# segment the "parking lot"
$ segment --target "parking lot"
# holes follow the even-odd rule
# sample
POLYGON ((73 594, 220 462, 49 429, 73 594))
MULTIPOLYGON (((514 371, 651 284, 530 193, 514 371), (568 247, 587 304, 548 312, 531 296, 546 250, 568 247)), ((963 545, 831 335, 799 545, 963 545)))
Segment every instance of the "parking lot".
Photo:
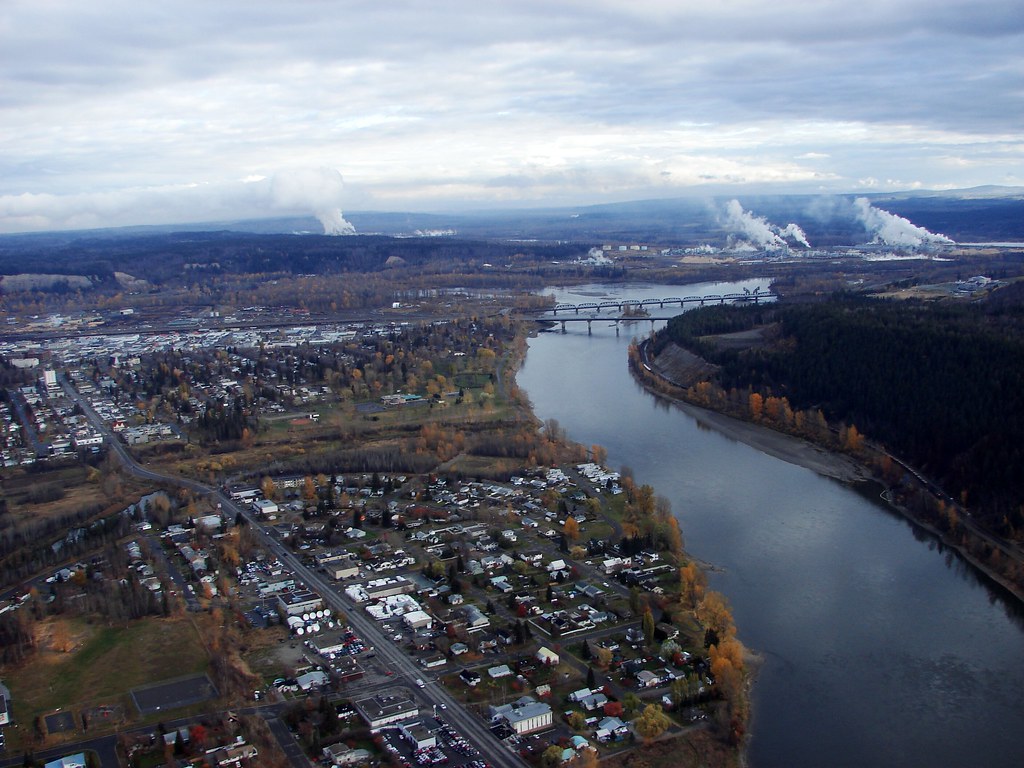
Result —
POLYGON ((461 736, 456 729, 443 719, 427 716, 421 722, 423 727, 433 735, 435 742, 434 746, 416 749, 397 727, 386 728, 381 733, 384 743, 384 748, 394 756, 403 767, 441 765, 469 768, 487 768, 488 763, 480 757, 480 753, 461 736))

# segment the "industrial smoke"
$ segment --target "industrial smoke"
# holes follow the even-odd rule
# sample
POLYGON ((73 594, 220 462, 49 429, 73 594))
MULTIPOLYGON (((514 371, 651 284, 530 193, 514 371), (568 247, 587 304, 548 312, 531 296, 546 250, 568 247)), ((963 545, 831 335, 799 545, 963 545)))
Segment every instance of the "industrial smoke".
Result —
POLYGON ((271 199, 274 207, 288 209, 310 211, 322 223, 325 235, 350 235, 355 233, 355 227, 342 216, 341 207, 344 185, 340 173, 334 169, 322 167, 318 168, 286 170, 275 173, 271 183, 271 199))
POLYGON ((873 206, 868 199, 861 197, 854 201, 857 218, 872 237, 872 242, 897 247, 917 247, 927 244, 954 244, 953 240, 945 235, 933 233, 922 227, 915 225, 905 218, 873 206))
POLYGON ((743 209, 738 200, 732 199, 726 205, 725 226, 757 247, 767 249, 788 247, 787 239, 808 248, 810 245, 804 232, 797 224, 791 223, 782 228, 770 223, 766 218, 757 216, 743 209))

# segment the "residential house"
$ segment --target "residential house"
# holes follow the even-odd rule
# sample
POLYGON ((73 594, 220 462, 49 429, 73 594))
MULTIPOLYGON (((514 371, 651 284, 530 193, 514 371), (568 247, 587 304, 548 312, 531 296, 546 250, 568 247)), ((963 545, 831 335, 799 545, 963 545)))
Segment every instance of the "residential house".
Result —
POLYGON ((338 743, 323 748, 323 756, 336 768, 345 768, 349 766, 361 764, 370 762, 371 755, 366 749, 354 749, 343 743, 338 743))
POLYGON ((492 667, 487 670, 489 676, 493 679, 499 679, 504 677, 508 677, 514 674, 507 664, 503 664, 492 667))
POLYGON ((252 764, 258 754, 257 748, 249 744, 238 744, 231 746, 218 748, 209 754, 209 758, 214 768, 238 768, 243 765, 252 764))
POLYGON ((546 647, 542 647, 535 653, 535 658, 540 662, 546 665, 552 666, 558 664, 560 660, 559 655, 546 647))
POLYGON ((661 684, 661 675, 658 674, 649 670, 642 670, 636 674, 636 680, 639 688, 651 688, 656 687, 661 684))
POLYGON ((606 717, 599 722, 595 733, 595 738, 601 742, 617 741, 626 738, 629 734, 629 726, 620 719, 616 717, 606 717))

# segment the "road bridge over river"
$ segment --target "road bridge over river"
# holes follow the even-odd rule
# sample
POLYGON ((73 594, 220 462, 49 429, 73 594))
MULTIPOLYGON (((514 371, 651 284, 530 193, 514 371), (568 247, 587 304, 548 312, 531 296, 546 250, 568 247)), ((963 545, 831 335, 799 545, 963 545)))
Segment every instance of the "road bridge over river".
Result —
POLYGON ((720 295, 716 294, 701 296, 671 297, 662 298, 605 300, 600 302, 585 302, 577 304, 559 303, 543 311, 544 314, 551 313, 554 317, 561 313, 572 312, 577 315, 583 312, 592 312, 599 315, 604 309, 612 309, 622 312, 635 311, 656 306, 661 309, 678 304, 682 310, 688 304, 692 306, 703 306, 707 304, 746 303, 756 303, 774 301, 777 297, 772 293, 756 289, 752 291, 720 295))
POLYGON ((559 323, 564 333, 567 323, 586 323, 590 333, 594 322, 605 322, 615 325, 617 334, 621 323, 650 322, 653 329, 654 322, 671 320, 676 314, 660 313, 656 315, 649 314, 652 307, 662 309, 678 304, 682 311, 688 304, 692 307, 719 304, 773 303, 777 297, 772 293, 756 289, 748 292, 719 295, 715 294, 703 296, 671 297, 656 299, 633 299, 609 300, 598 302, 584 302, 578 304, 558 303, 532 319, 541 323, 559 323), (604 309, 616 310, 619 314, 601 315, 604 309))

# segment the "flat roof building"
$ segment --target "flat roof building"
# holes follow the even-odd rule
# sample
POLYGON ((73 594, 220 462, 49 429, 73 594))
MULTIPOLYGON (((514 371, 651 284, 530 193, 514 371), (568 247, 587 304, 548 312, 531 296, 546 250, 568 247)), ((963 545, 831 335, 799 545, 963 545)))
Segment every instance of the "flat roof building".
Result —
POLYGON ((548 704, 537 701, 531 697, 525 696, 512 703, 490 708, 492 723, 504 722, 517 734, 525 734, 551 727, 553 723, 552 709, 548 704))
POLYGON ((308 590, 298 590, 300 591, 282 593, 278 597, 278 603, 281 610, 288 616, 295 616, 321 609, 324 605, 321 597, 315 593, 308 590))
POLYGON ((395 689, 391 689, 382 693, 353 702, 355 707, 371 729, 376 729, 390 724, 412 719, 419 716, 419 708, 417 704, 406 692, 395 689))

